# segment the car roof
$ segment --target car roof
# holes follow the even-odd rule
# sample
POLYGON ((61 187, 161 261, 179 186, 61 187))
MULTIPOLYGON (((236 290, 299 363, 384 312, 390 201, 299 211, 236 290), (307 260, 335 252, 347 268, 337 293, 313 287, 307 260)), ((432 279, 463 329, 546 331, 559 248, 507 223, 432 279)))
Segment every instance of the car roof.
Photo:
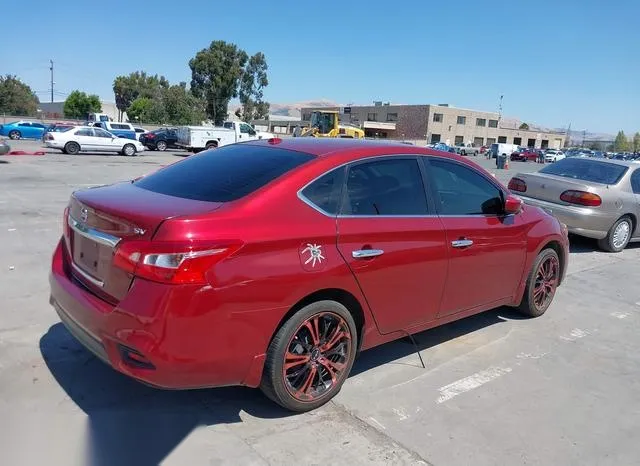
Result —
POLYGON ((302 152, 321 157, 353 151, 359 156, 382 154, 411 154, 438 155, 466 162, 466 159, 456 154, 396 141, 371 140, 350 138, 321 138, 305 137, 295 138, 291 137, 281 138, 275 138, 249 141, 242 144, 266 146, 270 145, 282 149, 302 152))
POLYGON ((569 158, 569 160, 573 160, 577 159, 592 162, 602 163, 606 163, 623 166, 630 167, 634 166, 634 161, 630 161, 614 159, 600 158, 590 158, 592 157, 577 158, 569 158))

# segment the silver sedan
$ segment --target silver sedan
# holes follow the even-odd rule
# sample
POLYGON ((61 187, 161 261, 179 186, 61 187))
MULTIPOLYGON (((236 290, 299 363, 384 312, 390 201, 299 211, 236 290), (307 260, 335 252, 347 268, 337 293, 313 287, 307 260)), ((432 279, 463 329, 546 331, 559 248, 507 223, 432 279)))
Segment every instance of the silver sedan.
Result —
POLYGON ((546 166, 537 173, 518 173, 509 181, 509 189, 523 199, 526 204, 538 206, 555 216, 566 225, 571 233, 597 239, 600 248, 612 252, 620 252, 632 241, 640 241, 640 163, 614 160, 586 158, 567 158, 546 166))

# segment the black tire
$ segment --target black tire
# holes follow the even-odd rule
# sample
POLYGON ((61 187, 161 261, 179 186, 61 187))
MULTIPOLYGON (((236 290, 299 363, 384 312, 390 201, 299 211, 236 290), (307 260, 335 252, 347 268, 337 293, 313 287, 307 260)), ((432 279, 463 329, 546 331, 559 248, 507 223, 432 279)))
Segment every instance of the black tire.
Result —
POLYGON ((522 300, 517 309, 520 313, 529 317, 537 317, 543 315, 550 305, 555 295, 555 293, 560 277, 560 262, 557 254, 555 250, 549 248, 541 251, 534 262, 528 277, 526 286, 522 300), (542 270, 543 264, 551 262, 555 265, 554 275, 547 281, 552 282, 549 290, 544 284, 540 284, 544 289, 545 296, 540 300, 541 296, 536 296, 539 287, 536 286, 543 277, 539 275, 545 271, 542 270))
POLYGON ((128 156, 135 156, 136 154, 136 149, 134 145, 132 144, 126 144, 123 146, 122 153, 123 155, 128 156))
MULTIPOLYGON (((306 412, 324 405, 338 393, 352 368, 357 348, 357 332, 354 320, 350 312, 341 304, 334 301, 325 300, 312 303, 302 308, 287 320, 272 339, 268 349, 260 388, 267 397, 286 409, 296 412, 306 412), (308 360, 292 367, 299 367, 296 372, 301 372, 298 377, 310 374, 304 378, 303 387, 310 380, 309 387, 317 379, 317 388, 322 393, 310 395, 310 399, 304 400, 295 397, 290 391, 295 389, 285 376, 285 354, 294 352, 296 346, 292 347, 294 336, 307 331, 303 327, 311 318, 318 322, 317 330, 318 337, 316 345, 298 338, 295 344, 309 355, 308 360), (329 345, 326 340, 332 335, 336 336, 341 328, 349 331, 348 339, 345 333, 332 348, 339 347, 348 354, 337 353, 331 356, 345 357, 340 363, 342 369, 335 379, 322 363, 325 353, 318 350, 324 345, 329 345), (336 323, 335 327, 331 326, 332 321, 336 323), (325 384, 331 384, 328 389, 325 384), (325 380, 327 376, 331 380, 325 380)), ((294 382, 299 380, 294 378, 294 382)))
POLYGON ((64 147, 64 152, 71 155, 74 155, 80 152, 80 146, 78 143, 71 141, 73 142, 68 142, 64 147))
POLYGON ((21 139, 21 134, 20 132, 16 130, 13 130, 9 132, 8 135, 11 140, 16 140, 21 139))
POLYGON ((599 247, 605 251, 609 252, 618 253, 625 249, 631 238, 633 231, 633 222, 629 216, 623 216, 615 222, 609 231, 606 237, 598 241, 599 247))
POLYGON ((218 147, 218 143, 216 142, 208 142, 205 147, 206 150, 214 149, 218 147))
POLYGON ((158 141, 156 144, 156 149, 159 151, 165 151, 167 148, 167 143, 164 141, 158 141))

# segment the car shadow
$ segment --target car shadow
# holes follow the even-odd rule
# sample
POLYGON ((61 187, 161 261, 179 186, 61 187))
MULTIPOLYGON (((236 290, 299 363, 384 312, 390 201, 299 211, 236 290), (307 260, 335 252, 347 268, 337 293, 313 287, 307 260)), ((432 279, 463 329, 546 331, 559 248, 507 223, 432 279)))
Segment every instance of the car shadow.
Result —
MULTIPOLYGON (((604 254, 613 254, 601 250, 598 244, 597 240, 580 236, 569 234, 570 244, 570 253, 589 253, 598 252, 604 254)), ((635 249, 640 248, 640 242, 634 242, 628 244, 625 249, 635 249)))
POLYGON ((292 415, 264 397, 260 391, 241 387, 180 391, 170 391, 151 388, 115 371, 86 350, 66 329, 60 322, 52 326, 41 338, 39 344, 41 353, 50 372, 69 397, 88 417, 84 448, 85 464, 92 466, 158 465, 197 427, 243 422, 238 413, 243 411, 260 418, 280 418, 292 415))
POLYGON ((411 338, 407 337, 364 351, 359 355, 354 364, 350 376, 357 375, 379 366, 390 363, 414 353, 433 347, 462 336, 493 325, 510 321, 528 319, 527 317, 507 307, 500 307, 489 311, 475 315, 413 335, 414 344, 411 338))
MULTIPOLYGON (((40 340, 40 351, 50 372, 69 397, 88 416, 85 451, 85 464, 91 466, 160 464, 196 427, 243 422, 239 414, 242 410, 257 418, 269 419, 282 418, 293 415, 269 400, 258 390, 241 387, 179 391, 162 390, 146 386, 112 369, 86 350, 66 329, 60 322, 50 327, 40 340)), ((526 318, 508 308, 502 307, 414 335, 418 349, 423 350, 486 327, 511 320, 526 318)), ((414 353, 416 348, 408 337, 360 353, 350 375, 356 375, 414 353)))

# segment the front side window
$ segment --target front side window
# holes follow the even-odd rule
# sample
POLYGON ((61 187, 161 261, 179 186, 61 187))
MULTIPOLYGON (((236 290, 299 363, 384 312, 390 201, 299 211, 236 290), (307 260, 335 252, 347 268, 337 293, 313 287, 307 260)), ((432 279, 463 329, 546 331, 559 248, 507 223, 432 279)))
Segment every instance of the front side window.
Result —
POLYGON ((86 128, 81 128, 83 129, 79 129, 75 134, 78 136, 92 136, 94 135, 94 131, 92 129, 86 128))
POLYGON ((435 158, 429 160, 429 169, 437 196, 437 201, 440 215, 458 216, 473 215, 497 215, 501 213, 503 204, 501 191, 492 183, 474 170, 457 163, 435 158))
POLYGON ((334 215, 338 214, 341 196, 344 168, 339 168, 333 170, 319 178, 306 187, 301 193, 307 201, 319 209, 328 214, 334 215))
POLYGON ((112 135, 108 132, 102 129, 98 128, 97 128, 93 130, 95 136, 97 137, 108 138, 112 138, 112 135))
POLYGON ((356 164, 351 166, 348 171, 345 197, 343 204, 342 213, 346 215, 365 216, 390 215, 395 216, 424 215, 428 214, 428 207, 426 195, 418 162, 415 158, 394 158, 356 164))
POLYGON ((19 123, 18 126, 23 127, 31 127, 31 123, 25 122, 21 123, 19 123))

